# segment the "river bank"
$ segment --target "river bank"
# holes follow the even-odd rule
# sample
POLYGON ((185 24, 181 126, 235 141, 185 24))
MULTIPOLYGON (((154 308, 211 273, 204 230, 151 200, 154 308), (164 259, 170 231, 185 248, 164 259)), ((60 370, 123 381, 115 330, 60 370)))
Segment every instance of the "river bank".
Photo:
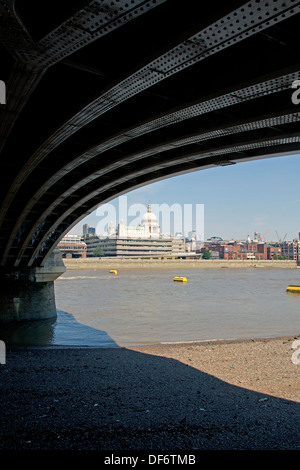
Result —
POLYGON ((238 341, 224 341, 171 345, 157 345, 126 349, 69 348, 25 349, 7 350, 6 364, 0 366, 1 400, 0 450, 6 450, 141 450, 188 451, 192 453, 197 450, 247 450, 300 449, 298 421, 300 409, 299 382, 299 365, 292 363, 294 337, 284 338, 238 341))
POLYGON ((263 260, 259 261, 243 260, 239 261, 227 260, 202 260, 166 259, 159 260, 155 259, 138 259, 116 258, 79 258, 77 259, 65 259, 63 260, 67 270, 73 270, 106 269, 176 269, 178 268, 183 269, 185 268, 190 269, 221 269, 259 268, 296 269, 297 265, 296 261, 282 260, 263 260))

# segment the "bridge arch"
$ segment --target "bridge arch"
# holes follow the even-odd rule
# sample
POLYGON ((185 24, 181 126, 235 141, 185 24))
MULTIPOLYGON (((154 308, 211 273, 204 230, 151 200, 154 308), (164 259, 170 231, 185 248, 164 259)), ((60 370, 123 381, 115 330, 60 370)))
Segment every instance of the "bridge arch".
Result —
POLYGON ((70 11, 58 2, 47 5, 47 15, 37 11, 34 0, 24 5, 13 0, 0 0, 0 48, 4 76, 0 78, 6 86, 6 104, 0 104, 1 195, 0 200, 0 265, 2 275, 32 277, 36 280, 49 261, 61 237, 78 221, 100 204, 139 186, 182 173, 259 158, 295 153, 300 151, 300 136, 299 132, 300 108, 291 97, 300 79, 300 66, 297 60, 298 52, 300 2, 293 0, 211 2, 200 6, 198 0, 189 0, 183 4, 178 0, 140 0, 112 2, 105 0, 77 0, 70 11))

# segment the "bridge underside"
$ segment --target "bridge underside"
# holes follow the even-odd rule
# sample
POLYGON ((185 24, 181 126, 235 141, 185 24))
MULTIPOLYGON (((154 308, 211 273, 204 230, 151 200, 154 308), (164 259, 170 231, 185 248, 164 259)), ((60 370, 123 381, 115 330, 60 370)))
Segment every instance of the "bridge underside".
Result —
POLYGON ((2 79, 6 85, 6 104, 0 104, 1 193, 0 202, 0 265, 3 273, 30 272, 44 266, 59 241, 70 228, 99 205, 133 188, 174 175, 211 167, 235 164, 241 161, 300 151, 300 107, 291 101, 293 81, 300 79, 300 65, 298 61, 300 2, 289 0, 218 1, 200 2, 196 0, 77 0, 72 2, 27 0, 0 0, 0 42, 2 79))

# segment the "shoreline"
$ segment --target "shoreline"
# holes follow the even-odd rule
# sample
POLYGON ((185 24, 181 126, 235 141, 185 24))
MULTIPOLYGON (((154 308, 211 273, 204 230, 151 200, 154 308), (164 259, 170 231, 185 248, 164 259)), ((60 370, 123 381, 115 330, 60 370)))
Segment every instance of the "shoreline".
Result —
POLYGON ((155 342, 155 341, 146 343, 121 345, 109 346, 105 345, 101 346, 97 345, 55 344, 44 345, 42 344, 6 344, 6 350, 12 352, 20 350, 28 351, 35 350, 65 350, 90 349, 102 351, 106 350, 108 351, 116 349, 121 350, 152 351, 161 351, 162 354, 169 349, 181 349, 188 348, 192 346, 207 346, 212 347, 216 345, 239 345, 240 343, 251 344, 259 342, 265 343, 281 341, 286 342, 292 342, 300 339, 300 330, 298 334, 257 337, 235 338, 220 338, 197 340, 155 342))
POLYGON ((144 344, 121 347, 127 349, 143 349, 159 347, 163 349, 163 348, 176 347, 186 347, 194 345, 207 345, 211 346, 217 344, 231 344, 246 343, 261 342, 284 341, 293 341, 300 338, 300 332, 297 334, 272 336, 240 338, 218 338, 198 340, 177 341, 173 342, 156 342, 144 344))
POLYGON ((111 349, 93 348, 37 349, 33 348, 8 350, 6 365, 0 365, 0 377, 2 392, 0 399, 1 408, 0 449, 5 450, 164 450, 187 450, 191 453, 198 450, 295 450, 300 448, 300 439, 297 431, 300 408, 299 375, 300 365, 292 363, 293 343, 299 336, 245 340, 210 341, 201 343, 173 344, 111 349))
POLYGON ((177 349, 193 346, 212 346, 218 344, 232 344, 260 342, 285 341, 292 341, 300 339, 300 330, 299 333, 285 335, 249 337, 242 338, 217 338, 193 340, 173 341, 167 341, 157 342, 155 341, 142 343, 133 343, 125 345, 118 345, 108 346, 104 344, 103 345, 75 344, 32 344, 20 343, 15 344, 6 342, 6 347, 7 351, 28 350, 43 350, 62 349, 60 350, 69 349, 84 349, 109 350, 113 349, 126 350, 156 350, 161 349, 162 351, 171 348, 179 348, 177 349))
POLYGON ((262 260, 258 261, 246 260, 234 261, 236 260, 195 260, 171 259, 165 260, 145 259, 107 258, 91 258, 65 259, 64 257, 63 261, 67 270, 112 269, 112 268, 127 269, 168 269, 172 268, 176 269, 180 268, 203 269, 220 269, 218 268, 229 269, 251 269, 255 268, 276 269, 297 269, 297 262, 288 260, 262 260))

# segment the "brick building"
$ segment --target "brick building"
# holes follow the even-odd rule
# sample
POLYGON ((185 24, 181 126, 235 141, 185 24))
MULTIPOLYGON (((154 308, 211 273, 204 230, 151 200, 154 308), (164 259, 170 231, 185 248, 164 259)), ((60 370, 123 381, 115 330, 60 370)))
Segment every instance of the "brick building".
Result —
POLYGON ((205 243, 203 249, 208 249, 212 252, 219 252, 219 259, 230 260, 269 260, 273 258, 274 252, 278 255, 283 254, 281 247, 270 246, 264 243, 253 243, 255 242, 247 243, 230 242, 226 243, 205 243))

